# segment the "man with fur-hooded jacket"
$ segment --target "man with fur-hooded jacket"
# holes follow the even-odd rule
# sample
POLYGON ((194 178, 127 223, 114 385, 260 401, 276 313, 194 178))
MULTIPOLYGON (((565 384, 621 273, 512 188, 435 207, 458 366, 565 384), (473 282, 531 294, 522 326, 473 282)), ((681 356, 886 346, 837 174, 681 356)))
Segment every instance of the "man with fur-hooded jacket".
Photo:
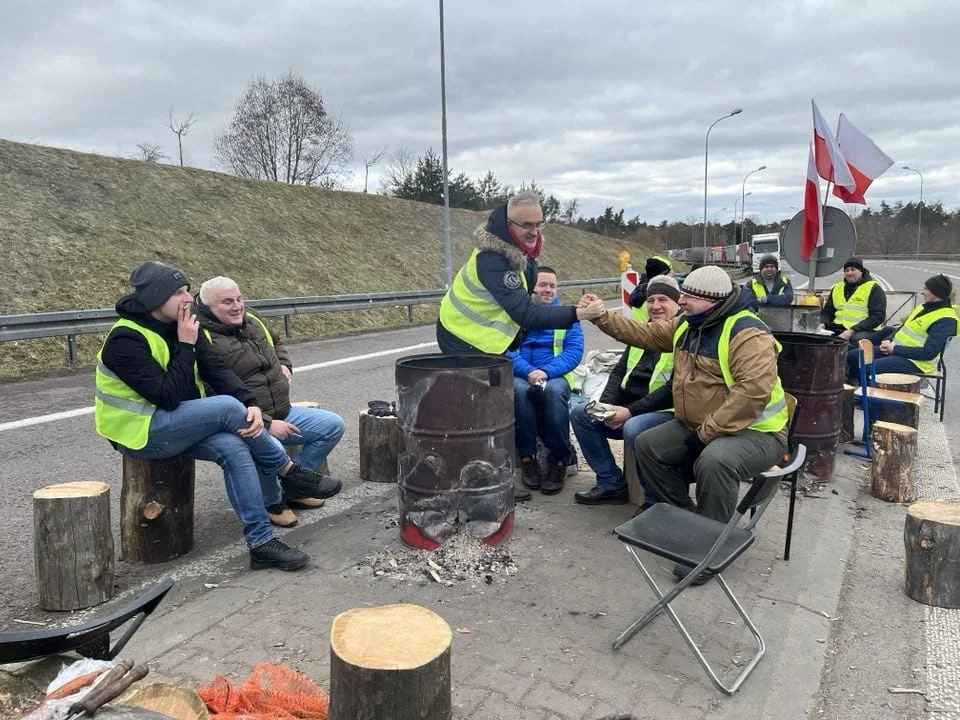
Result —
POLYGON ((480 352, 499 354, 519 346, 524 331, 535 329, 566 329, 585 317, 582 310, 572 306, 535 304, 531 298, 538 271, 537 259, 542 247, 543 215, 538 194, 530 191, 519 191, 505 204, 493 210, 486 223, 475 231, 475 247, 467 262, 454 277, 451 285, 441 302, 437 328, 437 339, 441 352, 480 352))

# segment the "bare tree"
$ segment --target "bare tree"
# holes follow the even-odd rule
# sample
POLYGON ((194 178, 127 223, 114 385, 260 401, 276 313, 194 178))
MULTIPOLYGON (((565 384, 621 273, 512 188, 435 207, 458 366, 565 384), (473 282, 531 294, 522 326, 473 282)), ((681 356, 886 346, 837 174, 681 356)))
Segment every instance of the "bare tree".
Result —
POLYGON ((150 163, 156 163, 168 157, 161 150, 159 143, 141 142, 137 144, 137 152, 133 157, 135 159, 150 163))
POLYGON ((377 150, 364 159, 365 174, 364 183, 364 193, 368 193, 368 177, 370 168, 378 164, 383 157, 386 151, 386 147, 384 147, 377 150))
POLYGON ((177 137, 179 156, 179 163, 182 168, 184 164, 183 160, 182 137, 187 134, 192 126, 196 122, 196 118, 192 112, 185 120, 179 121, 174 120, 173 113, 173 109, 168 110, 167 126, 177 137))
POLYGON ((393 194, 402 187, 407 179, 412 177, 416 170, 418 163, 418 157, 408 148, 402 145, 393 154, 388 161, 383 178, 381 180, 381 192, 388 195, 393 194))
POLYGON ((215 153, 219 163, 240 177, 266 179, 288 183, 337 188, 348 173, 348 165, 352 157, 352 137, 342 118, 329 116, 319 91, 310 87, 301 76, 289 72, 274 83, 262 77, 253 79, 236 107, 233 119, 216 140, 215 153))

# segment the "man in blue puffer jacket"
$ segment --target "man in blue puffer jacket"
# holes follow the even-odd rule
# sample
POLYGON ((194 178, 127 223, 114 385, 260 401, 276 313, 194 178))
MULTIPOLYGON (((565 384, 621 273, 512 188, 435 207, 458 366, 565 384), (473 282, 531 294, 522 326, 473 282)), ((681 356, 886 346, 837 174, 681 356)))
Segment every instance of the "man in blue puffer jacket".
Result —
MULTIPOLYGON (((513 360, 514 373, 515 430, 516 446, 520 458, 523 484, 529 490, 539 490, 545 494, 556 494, 562 489, 570 457, 569 434, 569 402, 572 385, 572 371, 581 362, 584 346, 584 337, 579 323, 574 323, 569 330, 540 329, 529 331, 518 350, 505 353, 513 360), (548 470, 545 478, 541 478, 536 457, 536 444, 538 433, 547 449, 548 470)), ((559 305, 556 271, 541 265, 532 296, 535 303, 546 305, 559 305)), ((515 492, 515 500, 530 500, 530 493, 521 493, 519 487, 515 492)))

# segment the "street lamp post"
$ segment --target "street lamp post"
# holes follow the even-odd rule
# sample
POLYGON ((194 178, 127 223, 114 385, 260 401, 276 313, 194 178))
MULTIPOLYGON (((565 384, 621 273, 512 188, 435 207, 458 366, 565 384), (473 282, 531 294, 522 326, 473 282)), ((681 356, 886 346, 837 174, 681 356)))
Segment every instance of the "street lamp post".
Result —
POLYGON ((744 233, 745 200, 745 184, 750 175, 765 170, 767 166, 763 165, 747 173, 743 180, 741 198, 741 211, 740 234, 740 241, 745 242, 744 233))
POLYGON ((742 108, 735 108, 734 110, 714 121, 708 128, 705 139, 705 154, 704 177, 704 209, 703 220, 704 224, 703 237, 703 241, 704 257, 706 257, 707 237, 707 195, 708 173, 708 157, 709 135, 714 126, 724 119, 742 113, 742 108))
MULTIPOLYGON (((735 198, 734 211, 734 223, 736 226, 737 212, 737 205, 743 201, 745 197, 752 195, 752 191, 746 193, 739 198, 735 198)), ((742 237, 741 240, 742 242, 742 237)))
POLYGON ((439 0, 440 49, 441 90, 442 124, 441 128, 442 138, 443 194, 443 226, 444 248, 444 279, 445 287, 450 288, 452 281, 452 256, 450 220, 448 169, 447 136, 446 100, 445 87, 445 55, 444 32, 444 5, 443 0, 439 0))
POLYGON ((713 215, 713 244, 716 245, 717 220, 717 215, 722 212, 728 209, 724 207, 716 211, 713 215))
POLYGON ((920 176, 920 197, 918 209, 917 243, 916 246, 916 259, 919 260, 919 255, 921 231, 923 196, 923 174, 918 170, 909 166, 903 165, 902 169, 914 172, 920 176))

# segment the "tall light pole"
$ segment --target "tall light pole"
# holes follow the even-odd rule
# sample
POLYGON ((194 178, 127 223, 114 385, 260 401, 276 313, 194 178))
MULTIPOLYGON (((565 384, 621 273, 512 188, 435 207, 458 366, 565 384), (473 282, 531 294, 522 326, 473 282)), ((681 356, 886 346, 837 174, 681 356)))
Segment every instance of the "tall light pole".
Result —
POLYGON ((923 176, 921 172, 905 164, 902 169, 914 172, 920 176, 920 197, 918 209, 917 243, 916 248, 916 259, 919 260, 919 255, 921 231, 922 210, 923 198, 923 176))
POLYGON ((734 223, 736 226, 737 218, 737 204, 743 201, 745 197, 752 195, 752 192, 747 192, 739 198, 735 198, 734 211, 734 223))
POLYGON ((713 244, 716 245, 716 237, 717 219, 717 215, 722 212, 728 209, 724 207, 716 211, 713 215, 713 224, 714 228, 713 233, 713 244))
POLYGON ((733 116, 742 113, 742 108, 735 108, 734 110, 714 121, 708 128, 705 139, 705 155, 704 178, 704 209, 703 220, 704 224, 703 237, 703 245, 704 257, 706 257, 707 237, 707 195, 708 173, 708 158, 709 136, 710 132, 716 124, 725 119, 733 116))
POLYGON ((745 184, 750 175, 765 170, 767 166, 763 165, 747 173, 743 180, 741 198, 741 210, 740 233, 740 242, 745 242, 744 233, 745 198, 745 184))
POLYGON ((443 0, 439 0, 440 51, 441 91, 442 125, 441 127, 442 139, 443 199, 443 217, 444 257, 444 279, 445 287, 450 288, 452 281, 452 254, 450 224, 449 189, 448 174, 447 134, 445 79, 444 12, 444 5, 443 0))

